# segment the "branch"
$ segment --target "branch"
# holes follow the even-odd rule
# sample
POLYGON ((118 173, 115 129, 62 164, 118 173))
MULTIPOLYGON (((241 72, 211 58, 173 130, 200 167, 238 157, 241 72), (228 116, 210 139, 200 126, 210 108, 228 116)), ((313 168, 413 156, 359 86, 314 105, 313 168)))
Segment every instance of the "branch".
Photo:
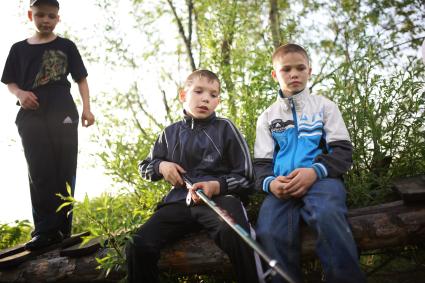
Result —
POLYGON ((170 115, 171 111, 171 110, 168 104, 165 91, 161 89, 162 97, 164 106, 166 113, 166 117, 169 122, 173 121, 172 120, 171 113, 170 115))
POLYGON ((133 119, 136 124, 138 129, 142 132, 143 136, 147 137, 147 132, 145 131, 137 118, 137 114, 133 107, 133 104, 128 95, 125 95, 125 98, 127 102, 127 105, 130 109, 132 113, 133 119))
MULTIPOLYGON (((323 77, 320 76, 323 74, 324 69, 327 65, 327 64, 331 62, 331 60, 329 60, 332 54, 333 53, 329 52, 326 59, 324 64, 322 64, 319 72, 316 78, 317 78, 313 83, 310 88, 311 89, 313 89, 315 85, 322 82, 327 76, 323 77)), ((338 29, 334 39, 333 42, 334 46, 335 45, 338 39, 340 32, 340 30, 338 29)))
MULTIPOLYGON (((183 26, 182 22, 178 15, 175 7, 172 2, 172 0, 167 0, 168 3, 172 11, 176 21, 178 28, 179 33, 183 40, 185 45, 186 49, 190 62, 191 67, 193 71, 196 70, 196 66, 194 60, 192 52, 191 43, 191 28, 188 36, 186 36, 183 26)), ((190 18, 192 13, 193 8, 192 1, 190 0, 186 3, 188 4, 188 8, 190 11, 190 18)), ((191 19, 189 21, 191 24, 191 19)))
POLYGON ((425 39, 425 36, 421 36, 423 37, 414 38, 410 40, 400 43, 397 44, 390 47, 384 48, 384 50, 389 51, 398 47, 402 45, 404 45, 412 42, 417 40, 420 41, 424 39, 425 39))
MULTIPOLYGON (((142 102, 139 98, 137 101, 137 103, 140 109, 159 129, 162 129, 163 127, 163 125, 157 121, 153 115, 152 115, 147 111, 146 110, 143 104, 143 103, 147 103, 146 102, 144 99, 142 104, 142 102)), ((137 93, 139 93, 138 86, 136 85, 134 86, 137 93)))
POLYGON ((193 1, 191 0, 187 0, 188 15, 188 40, 191 47, 192 35, 192 23, 193 5, 193 1))

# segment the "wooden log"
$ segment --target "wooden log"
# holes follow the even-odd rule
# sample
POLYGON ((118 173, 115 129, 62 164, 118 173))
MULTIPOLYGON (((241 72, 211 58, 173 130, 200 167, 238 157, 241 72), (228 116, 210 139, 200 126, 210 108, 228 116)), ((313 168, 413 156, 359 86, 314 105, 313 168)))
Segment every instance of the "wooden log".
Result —
MULTIPOLYGON (((349 211, 349 218, 357 244, 362 251, 413 244, 423 243, 425 239, 425 205, 413 205, 405 206, 402 201, 389 203, 349 211)), ((24 263, 17 268, 0 271, 0 283, 7 282, 98 282, 115 282, 124 276, 126 272, 113 270, 107 279, 97 267, 95 257, 102 257, 106 251, 102 250, 92 255, 79 258, 60 257, 58 251, 54 251, 39 257, 29 262, 24 263)), ((187 274, 203 274, 224 273, 231 269, 228 258, 207 236, 205 232, 197 234, 190 235, 168 247, 162 252, 159 264, 161 270, 187 274)), ((314 234, 307 229, 302 229, 302 252, 304 257, 314 256, 314 234)))
POLYGON ((401 197, 403 201, 407 204, 411 204, 424 203, 425 201, 425 175, 417 175, 419 176, 414 176, 397 180, 393 184, 393 188, 401 197))

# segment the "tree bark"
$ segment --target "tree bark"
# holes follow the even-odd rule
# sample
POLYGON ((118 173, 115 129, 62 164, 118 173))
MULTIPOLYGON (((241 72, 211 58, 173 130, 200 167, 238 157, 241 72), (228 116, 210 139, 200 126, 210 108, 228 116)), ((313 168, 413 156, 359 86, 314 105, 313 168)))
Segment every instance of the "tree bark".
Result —
MULTIPOLYGON (((407 206, 401 201, 389 203, 349 211, 349 220, 352 226, 354 236, 359 247, 363 251, 422 243, 425 239, 425 204, 407 206)), ((7 282, 110 282, 115 282, 126 275, 124 271, 112 271, 106 279, 101 271, 96 269, 97 264, 94 257, 102 257, 106 251, 102 250, 94 254, 86 257, 76 258, 59 257, 58 251, 54 251, 41 256, 31 261, 23 263, 18 267, 10 270, 0 271, 0 283, 7 282)), ((231 269, 230 263, 226 255, 207 237, 206 232, 193 235, 189 235, 175 244, 168 247, 162 252, 159 264, 161 270, 185 274, 206 274, 223 273, 231 269)), ((305 227, 302 228, 302 253, 304 258, 314 257, 314 234, 305 227)))

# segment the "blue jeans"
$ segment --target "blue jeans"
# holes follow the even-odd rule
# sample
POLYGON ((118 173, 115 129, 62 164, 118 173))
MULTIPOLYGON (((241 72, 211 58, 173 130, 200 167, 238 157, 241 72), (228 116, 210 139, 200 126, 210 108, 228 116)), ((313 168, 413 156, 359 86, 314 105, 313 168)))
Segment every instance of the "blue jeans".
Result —
MULTIPOLYGON (((301 250, 300 235, 300 217, 315 231, 317 236, 316 251, 322 265, 326 278, 326 282, 350 282, 357 283, 366 282, 365 277, 359 266, 357 249, 347 220, 346 193, 345 188, 341 180, 337 179, 326 178, 317 181, 301 199, 293 199, 281 200, 271 194, 266 197, 261 207, 257 223, 257 236, 261 244, 269 255, 280 263, 284 271, 289 273, 297 282, 302 282, 300 254, 301 250)), ((285 282, 279 275, 274 275, 272 283, 285 282)))

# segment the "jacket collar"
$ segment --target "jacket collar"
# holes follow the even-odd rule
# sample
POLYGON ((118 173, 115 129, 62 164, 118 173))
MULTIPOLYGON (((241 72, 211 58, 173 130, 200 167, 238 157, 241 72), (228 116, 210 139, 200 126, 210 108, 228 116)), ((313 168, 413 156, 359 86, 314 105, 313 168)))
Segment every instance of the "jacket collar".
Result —
POLYGON ((277 101, 281 102, 281 103, 286 111, 291 109, 292 103, 298 113, 303 107, 305 98, 310 93, 308 88, 306 87, 305 89, 298 93, 289 97, 285 97, 281 89, 279 89, 279 91, 277 101))
POLYGON ((204 127, 212 122, 216 117, 216 113, 214 112, 208 117, 204 119, 198 119, 191 117, 193 116, 188 115, 186 111, 184 109, 183 111, 184 116, 183 121, 183 123, 189 127, 193 129, 195 128, 204 127))

